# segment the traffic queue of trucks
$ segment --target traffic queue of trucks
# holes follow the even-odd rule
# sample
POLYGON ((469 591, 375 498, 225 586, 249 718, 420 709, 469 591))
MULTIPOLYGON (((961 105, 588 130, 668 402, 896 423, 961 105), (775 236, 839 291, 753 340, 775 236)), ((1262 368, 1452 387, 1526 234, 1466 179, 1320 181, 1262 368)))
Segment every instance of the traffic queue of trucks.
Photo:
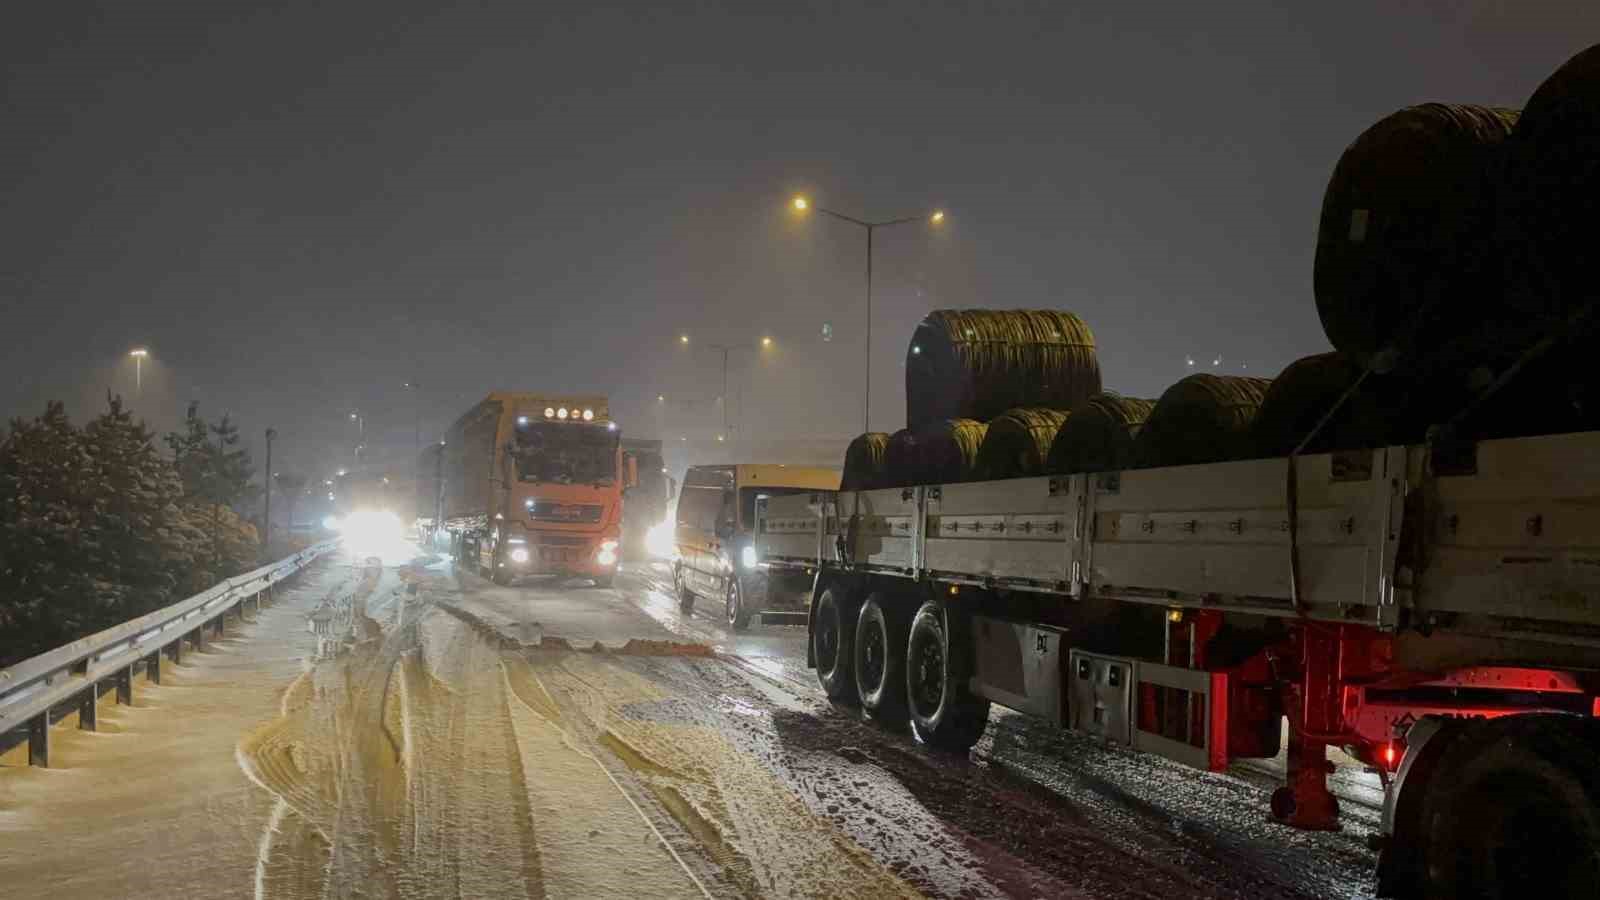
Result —
POLYGON ((637 483, 637 458, 622 453, 619 431, 604 396, 493 392, 455 421, 440 444, 424 453, 418 464, 419 511, 433 509, 420 525, 460 563, 475 568, 501 585, 523 575, 551 575, 586 578, 604 588, 612 583, 620 562, 625 491, 637 483))

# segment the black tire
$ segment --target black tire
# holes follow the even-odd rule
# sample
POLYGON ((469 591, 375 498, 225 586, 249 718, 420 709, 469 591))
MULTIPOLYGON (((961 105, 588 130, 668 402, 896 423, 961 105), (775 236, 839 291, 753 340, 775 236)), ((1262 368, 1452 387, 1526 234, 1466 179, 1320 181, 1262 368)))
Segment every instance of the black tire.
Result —
POLYGON ((607 574, 609 575, 597 576, 592 578, 593 583, 596 588, 604 589, 608 589, 612 587, 614 583, 615 574, 607 574))
POLYGON ((844 703, 856 703, 858 699, 853 671, 854 652, 853 647, 856 609, 839 587, 831 587, 825 590, 817 602, 811 638, 819 681, 824 691, 831 700, 844 703))
POLYGON ((1544 898, 1593 897, 1600 880, 1600 726, 1588 718, 1532 713, 1474 723, 1446 748, 1423 799, 1421 835, 1424 859, 1424 892, 1427 896, 1485 898, 1544 898))
POLYGON ((692 614, 695 602, 695 595, 688 587, 683 575, 682 566, 674 566, 674 585, 678 598, 680 611, 686 615, 692 614))
POLYGON ((906 713, 906 680, 904 671, 908 632, 904 614, 893 606, 882 593, 874 593, 868 597, 858 617, 854 638, 854 656, 853 665, 857 689, 863 711, 871 718, 892 725, 904 724, 906 713))
POLYGON ((971 694, 966 688, 967 661, 970 651, 959 628, 947 632, 947 616, 945 606, 937 600, 928 600, 917 612, 910 625, 905 661, 906 693, 909 720, 913 736, 920 742, 935 748, 964 754, 978 741, 987 725, 990 704, 988 700, 971 694))
POLYGON ((725 603, 725 610, 727 622, 730 628, 736 631, 743 631, 748 629, 752 618, 752 612, 744 601, 744 596, 739 577, 735 574, 730 576, 725 603))

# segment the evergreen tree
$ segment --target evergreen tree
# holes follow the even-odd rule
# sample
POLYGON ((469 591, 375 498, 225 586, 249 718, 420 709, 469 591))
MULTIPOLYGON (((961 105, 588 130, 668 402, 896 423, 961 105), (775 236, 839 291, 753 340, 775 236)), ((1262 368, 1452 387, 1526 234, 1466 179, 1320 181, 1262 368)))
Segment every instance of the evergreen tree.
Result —
POLYGON ((183 432, 170 433, 166 440, 174 455, 174 465, 183 484, 185 507, 197 524, 203 523, 209 538, 206 559, 213 581, 245 571, 253 565, 259 540, 254 528, 237 516, 230 507, 255 497, 257 490, 250 482, 254 471, 248 449, 242 447, 239 433, 226 414, 215 424, 208 425, 198 412, 197 404, 191 403, 187 411, 183 432))
POLYGON ((126 589, 119 621, 153 610, 186 596, 190 575, 203 549, 204 535, 195 529, 182 511, 183 487, 175 468, 159 455, 153 444, 153 435, 142 422, 135 422, 118 397, 108 396, 108 409, 85 427, 83 437, 101 492, 96 498, 98 543, 101 559, 95 570, 105 579, 126 589))
POLYGON ((106 608, 119 600, 117 586, 98 577, 95 561, 103 557, 92 496, 99 487, 81 432, 72 426, 61 403, 49 403, 44 414, 30 421, 13 420, 6 441, 0 445, 0 666, 88 633, 107 619, 106 608))

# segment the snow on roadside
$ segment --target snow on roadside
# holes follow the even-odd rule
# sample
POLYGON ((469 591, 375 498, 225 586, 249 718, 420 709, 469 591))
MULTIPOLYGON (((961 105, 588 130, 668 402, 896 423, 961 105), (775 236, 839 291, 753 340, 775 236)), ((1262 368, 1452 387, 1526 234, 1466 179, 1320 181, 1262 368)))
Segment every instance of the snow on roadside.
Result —
POLYGON ((126 708, 102 697, 97 733, 58 728, 52 733, 54 769, 0 768, 0 858, 9 895, 45 898, 145 896, 252 897, 260 824, 271 815, 272 800, 249 782, 235 764, 234 749, 239 735, 278 715, 283 690, 305 669, 316 640, 306 629, 305 613, 327 594, 350 589, 351 570, 325 562, 309 570, 246 624, 230 623, 228 635, 201 652, 185 651, 181 665, 164 662, 161 686, 135 680, 135 705, 126 708))

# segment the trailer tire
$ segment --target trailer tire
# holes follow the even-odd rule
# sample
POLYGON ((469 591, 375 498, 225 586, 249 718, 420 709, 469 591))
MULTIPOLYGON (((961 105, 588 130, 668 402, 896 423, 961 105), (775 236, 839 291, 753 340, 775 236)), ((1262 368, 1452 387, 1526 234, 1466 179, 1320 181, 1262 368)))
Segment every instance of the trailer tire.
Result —
POLYGON ((964 628, 939 600, 929 600, 917 611, 910 625, 905 661, 906 693, 911 731, 916 740, 931 747, 957 753, 966 753, 981 737, 987 724, 990 704, 988 700, 974 695, 966 687, 970 647, 964 628))
POLYGON ((811 637, 811 644, 815 659, 819 682, 828 697, 836 702, 853 703, 858 701, 853 670, 855 622, 856 609, 839 586, 826 588, 818 600, 811 637))
POLYGON ((887 598, 882 593, 873 593, 866 601, 857 619, 853 644, 853 666, 857 692, 864 712, 868 717, 886 724, 904 723, 906 713, 905 688, 905 652, 907 645, 907 624, 901 611, 886 602, 887 598))
POLYGON ((1538 897, 1545 898, 1592 897, 1600 876, 1600 728, 1593 720, 1558 714, 1525 714, 1472 723, 1446 748, 1428 792, 1422 799, 1423 892, 1426 896, 1491 898, 1538 897))

